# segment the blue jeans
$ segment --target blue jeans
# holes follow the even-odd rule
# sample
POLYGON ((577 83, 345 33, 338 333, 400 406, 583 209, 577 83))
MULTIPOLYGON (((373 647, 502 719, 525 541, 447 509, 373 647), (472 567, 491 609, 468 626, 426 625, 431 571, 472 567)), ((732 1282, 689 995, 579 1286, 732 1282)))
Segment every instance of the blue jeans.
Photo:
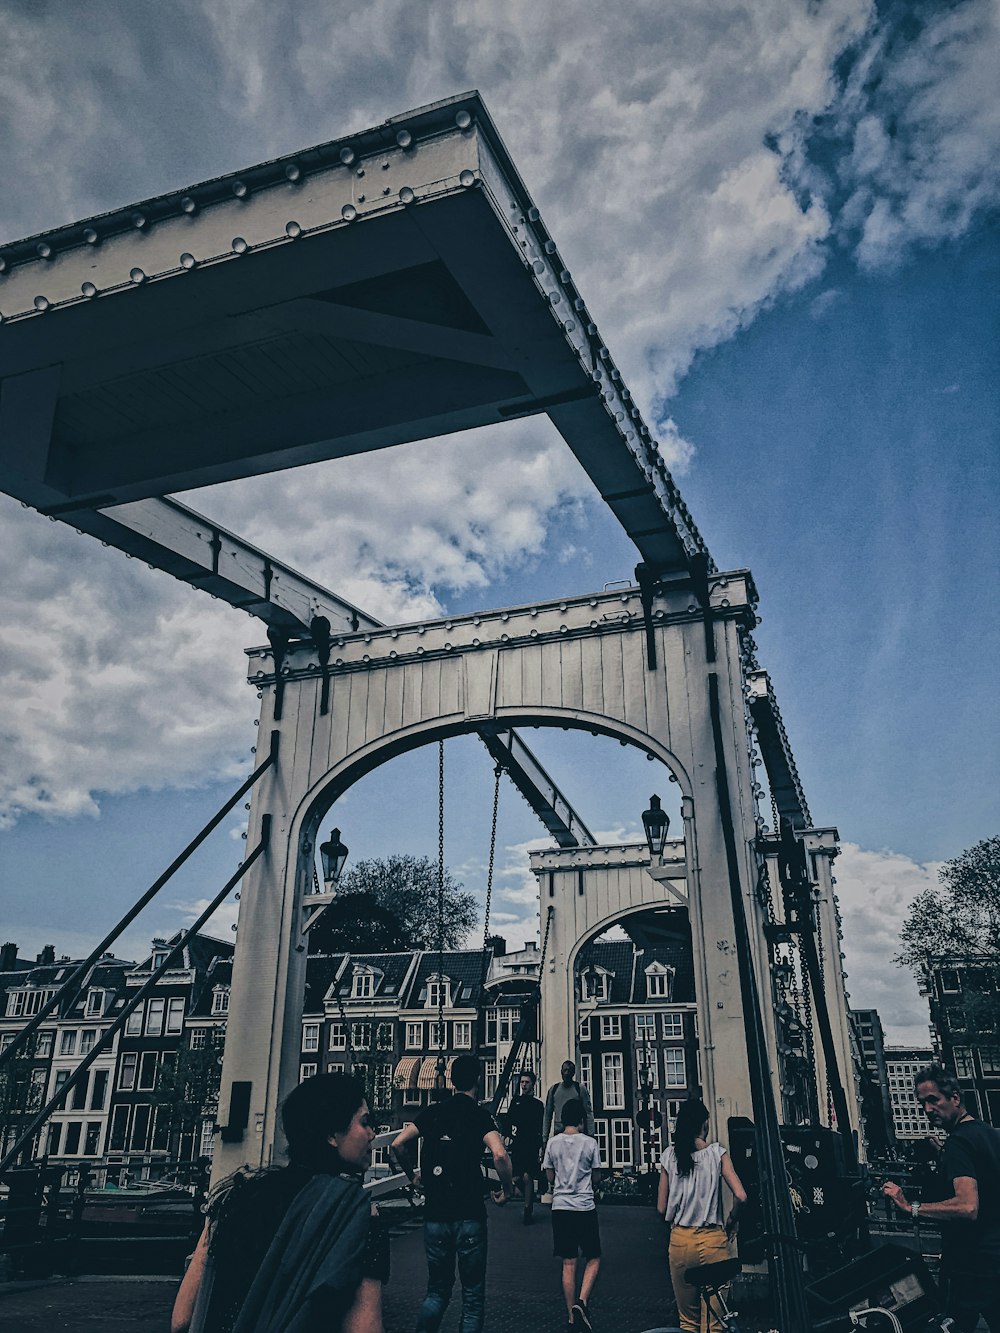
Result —
POLYGON ((437 1333, 449 1302, 455 1279, 456 1258, 462 1289, 462 1313, 458 1333, 480 1333, 483 1328, 487 1247, 487 1227, 485 1221, 464 1220, 451 1222, 425 1221, 424 1236, 428 1267, 428 1289, 419 1312, 415 1333, 437 1333))

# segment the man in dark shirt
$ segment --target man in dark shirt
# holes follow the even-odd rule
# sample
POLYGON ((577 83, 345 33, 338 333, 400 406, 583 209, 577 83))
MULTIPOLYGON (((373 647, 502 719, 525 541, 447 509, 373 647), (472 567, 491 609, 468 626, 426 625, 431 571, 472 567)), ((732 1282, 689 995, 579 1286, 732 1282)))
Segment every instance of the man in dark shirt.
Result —
POLYGON ((524 1199, 523 1221, 526 1226, 532 1222, 535 1178, 538 1173, 543 1143, 542 1128, 544 1109, 542 1101, 534 1096, 535 1076, 532 1071, 522 1071, 519 1077, 519 1094, 511 1102, 506 1118, 510 1139, 510 1153, 514 1179, 522 1183, 524 1199))
POLYGON ((954 1321, 955 1333, 973 1333, 982 1315, 992 1333, 1000 1333, 1000 1134, 971 1115, 964 1104, 961 1090, 954 1076, 935 1064, 915 1075, 915 1091, 933 1128, 944 1130, 947 1136, 942 1152, 941 1173, 951 1185, 951 1195, 937 1202, 909 1203, 897 1182, 886 1183, 884 1193, 900 1211, 939 1222, 942 1229, 942 1285, 945 1296, 945 1311, 954 1321))
POLYGON ((475 1101, 480 1066, 475 1056, 465 1055, 455 1058, 450 1075, 456 1094, 419 1112, 394 1140, 391 1148, 409 1178, 416 1179, 410 1163, 408 1144, 422 1138, 420 1183, 424 1193, 425 1243, 428 1265, 428 1288, 417 1319, 416 1333, 437 1333, 454 1286, 456 1259, 462 1288, 462 1313, 459 1333, 481 1333, 484 1317, 487 1235, 484 1183, 481 1161, 484 1147, 490 1151, 502 1185, 491 1197, 501 1207, 514 1194, 510 1160, 491 1115, 475 1101))

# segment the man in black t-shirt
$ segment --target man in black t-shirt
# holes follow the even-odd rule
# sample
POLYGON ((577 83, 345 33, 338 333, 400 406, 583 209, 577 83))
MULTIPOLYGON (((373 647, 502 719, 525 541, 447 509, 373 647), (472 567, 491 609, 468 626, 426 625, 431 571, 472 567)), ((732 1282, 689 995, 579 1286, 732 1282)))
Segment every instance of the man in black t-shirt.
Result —
POLYGON ((1000 1133, 973 1117, 964 1105, 961 1089, 953 1076, 935 1064, 915 1075, 915 1091, 932 1126, 948 1134, 942 1151, 941 1172, 951 1187, 950 1196, 936 1202, 908 1203, 899 1184, 888 1182, 883 1191, 900 1211, 942 1224, 942 1285, 945 1296, 945 1311, 955 1322, 955 1333, 972 1333, 982 1315, 992 1333, 1000 1333, 1000 1133))
POLYGON ((462 1288, 462 1314, 459 1333, 481 1333, 484 1318, 487 1232, 482 1155, 485 1146, 491 1153, 502 1187, 491 1195, 495 1203, 502 1206, 514 1195, 510 1161, 492 1116, 475 1101, 480 1065, 474 1056, 466 1055, 455 1058, 450 1075, 456 1094, 419 1112, 394 1140, 391 1148, 410 1180, 416 1179, 410 1162, 408 1145, 418 1138, 422 1139, 420 1181, 424 1194, 425 1243, 428 1265, 428 1288, 415 1325, 417 1333, 436 1333, 440 1326, 454 1286, 456 1260, 462 1288))
POLYGON ((542 1130, 544 1105, 534 1094, 535 1076, 531 1070, 522 1070, 519 1076, 519 1093, 511 1102, 506 1118, 510 1139, 509 1143, 514 1179, 522 1183, 524 1201, 523 1220, 525 1225, 530 1224, 533 1216, 534 1184, 539 1168, 543 1143, 542 1130))

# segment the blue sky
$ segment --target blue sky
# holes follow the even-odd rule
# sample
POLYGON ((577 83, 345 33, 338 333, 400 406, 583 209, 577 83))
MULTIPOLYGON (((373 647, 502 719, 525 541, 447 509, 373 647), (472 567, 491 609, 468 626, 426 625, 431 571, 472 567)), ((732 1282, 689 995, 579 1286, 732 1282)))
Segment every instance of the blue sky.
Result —
MULTIPOLYGON (((632 4, 610 18, 602 6, 433 4, 416 11, 396 0, 332 7, 310 0, 280 14, 257 0, 185 0, 168 8, 97 1, 84 30, 67 8, 0 4, 0 172, 0 236, 10 239, 341 134, 450 93, 478 86, 662 446, 719 565, 752 568, 762 597, 758 645, 776 686, 815 821, 838 826, 845 848, 838 865, 853 1002, 876 1005, 899 1040, 919 1040, 927 1012, 907 979, 889 963, 903 910, 943 860, 997 830, 997 198, 996 4, 871 5, 858 0, 632 4)), ((2 500, 0 673, 7 701, 0 783, 0 929, 32 955, 47 941, 76 954, 143 889, 246 771, 255 737, 240 648, 263 637, 248 620, 2 500)), ((637 558, 550 427, 533 421, 186 497, 386 620, 506 604, 595 589, 630 574, 637 558)), ((541 731, 527 737, 596 832, 635 838, 649 791, 669 792, 663 770, 610 742, 541 731)), ((434 754, 420 751, 365 779, 336 811, 353 856, 435 848, 434 754), (389 802, 405 813, 397 844, 386 845, 379 814, 389 802)), ((469 739, 449 744, 448 861, 477 893, 484 888, 492 778, 486 753, 469 739)), ((525 848, 542 830, 508 786, 501 804, 496 920, 514 941, 531 935, 534 914, 525 848)), ((128 936, 133 953, 152 932, 173 929, 234 869, 243 845, 234 819, 128 936)))

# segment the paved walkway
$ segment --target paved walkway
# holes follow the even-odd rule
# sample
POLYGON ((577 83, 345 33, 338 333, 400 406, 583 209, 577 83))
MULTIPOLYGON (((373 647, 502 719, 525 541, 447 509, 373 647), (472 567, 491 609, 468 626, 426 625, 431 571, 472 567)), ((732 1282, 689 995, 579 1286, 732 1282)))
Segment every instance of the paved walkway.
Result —
MULTIPOLYGON (((167 1329, 175 1284, 158 1281, 98 1279, 52 1282, 29 1289, 9 1287, 0 1294, 0 1327, 7 1333, 155 1333, 167 1329)), ((666 1231, 651 1208, 613 1207, 600 1209, 604 1264, 592 1304, 596 1333, 636 1333, 671 1322, 672 1304, 665 1252, 666 1231)), ((559 1289, 559 1262, 551 1257, 551 1231, 548 1208, 537 1209, 534 1226, 523 1227, 520 1207, 491 1208, 486 1333, 560 1333, 565 1327, 565 1313, 559 1289)), ((420 1228, 402 1230, 392 1241, 392 1278, 384 1297, 385 1333, 411 1333, 424 1291, 426 1273, 420 1228)), ((442 1333, 456 1333, 460 1305, 458 1290, 442 1325, 442 1333)))

